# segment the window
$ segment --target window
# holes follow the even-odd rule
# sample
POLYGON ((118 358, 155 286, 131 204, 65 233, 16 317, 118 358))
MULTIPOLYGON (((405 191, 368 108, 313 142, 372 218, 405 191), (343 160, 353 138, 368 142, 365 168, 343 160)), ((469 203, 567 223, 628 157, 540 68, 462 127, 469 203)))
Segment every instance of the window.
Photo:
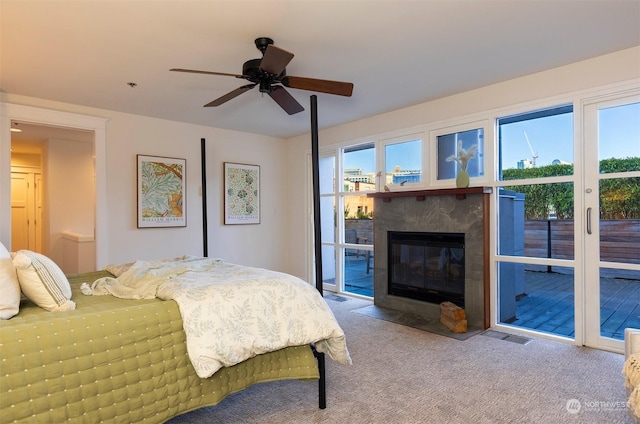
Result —
POLYGON ((397 184, 403 187, 405 184, 420 183, 422 179, 422 139, 415 139, 413 140, 390 143, 385 145, 385 184, 397 184))
POLYGON ((375 150, 374 143, 370 142, 361 145, 344 148, 342 157, 343 163, 342 187, 341 191, 346 192, 375 191, 376 178, 375 177, 375 150))
POLYGON ((363 218, 371 218, 371 214, 373 209, 373 199, 367 198, 366 193, 361 192, 376 191, 375 152, 375 147, 373 142, 364 144, 343 149, 342 162, 343 160, 343 173, 341 191, 345 193, 353 193, 353 195, 347 194, 343 196, 344 206, 344 219, 352 218, 356 219, 363 218))
POLYGON ((499 155, 499 180, 508 180, 569 175, 573 175, 573 105, 563 106, 526 113, 498 119, 499 155))
POLYGON ((623 105, 601 109, 598 116, 599 122, 598 128, 600 141, 599 146, 599 174, 622 172, 640 171, 640 103, 631 103, 623 105), (625 140, 628 142, 619 142, 625 140))
POLYGON ((344 292, 366 297, 373 297, 373 225, 374 205, 373 198, 367 197, 367 192, 375 191, 379 182, 376 170, 376 145, 373 141, 325 151, 319 161, 320 187, 320 216, 321 226, 323 287, 329 291, 344 292))
POLYGON ((436 136, 437 161, 437 180, 444 180, 455 179, 458 172, 465 167, 470 177, 478 177, 484 175, 484 128, 476 128, 452 133, 441 134, 436 136), (453 159, 455 157, 460 158, 465 158, 460 162, 453 159))

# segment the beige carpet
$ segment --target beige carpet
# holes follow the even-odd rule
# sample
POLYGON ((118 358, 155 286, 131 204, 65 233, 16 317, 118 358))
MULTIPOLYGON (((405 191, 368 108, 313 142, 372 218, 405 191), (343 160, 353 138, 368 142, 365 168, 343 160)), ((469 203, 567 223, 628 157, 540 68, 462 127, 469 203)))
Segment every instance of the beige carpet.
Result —
POLYGON ((328 297, 327 301, 344 330, 354 364, 346 367, 327 360, 327 408, 321 411, 317 406, 317 384, 295 381, 260 384, 229 397, 216 407, 204 408, 171 420, 171 424, 188 423, 503 423, 631 423, 624 408, 625 398, 624 382, 621 372, 624 360, 622 355, 534 338, 526 343, 512 342, 501 332, 489 331, 462 341, 364 315, 353 310, 369 306, 372 302, 356 299, 341 301, 328 297), (567 409, 567 402, 574 408, 570 414, 567 409))

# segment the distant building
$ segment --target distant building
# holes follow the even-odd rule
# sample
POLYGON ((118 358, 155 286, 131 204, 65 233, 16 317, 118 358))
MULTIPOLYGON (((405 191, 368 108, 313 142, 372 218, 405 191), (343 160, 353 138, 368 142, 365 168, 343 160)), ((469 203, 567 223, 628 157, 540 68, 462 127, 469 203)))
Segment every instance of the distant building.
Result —
POLYGON ((421 181, 421 170, 402 170, 400 166, 396 165, 393 172, 386 172, 385 184, 396 184, 415 183, 421 181))
MULTIPOLYGON (((366 194, 362 193, 363 194, 345 195, 344 198, 345 218, 357 218, 363 215, 371 216, 373 209, 373 198, 366 197, 366 194)), ((343 182, 343 189, 345 192, 371 192, 375 191, 375 183, 371 183, 347 180, 345 175, 345 179, 343 182)))
POLYGON ((358 181, 350 181, 345 178, 343 185, 343 191, 348 192, 371 191, 375 191, 375 183, 364 182, 358 181))
POLYGON ((391 184, 399 184, 421 182, 421 170, 411 170, 403 171, 402 170, 391 173, 391 184))
POLYGON ((533 168, 533 162, 529 159, 523 159, 517 162, 517 169, 528 169, 533 168))
POLYGON ((571 165, 571 163, 564 161, 563 161, 559 159, 555 159, 552 161, 552 165, 571 165))
POLYGON ((361 168, 345 168, 344 171, 344 181, 356 182, 371 183, 375 183, 375 174, 371 173, 367 174, 364 174, 364 170, 361 168))

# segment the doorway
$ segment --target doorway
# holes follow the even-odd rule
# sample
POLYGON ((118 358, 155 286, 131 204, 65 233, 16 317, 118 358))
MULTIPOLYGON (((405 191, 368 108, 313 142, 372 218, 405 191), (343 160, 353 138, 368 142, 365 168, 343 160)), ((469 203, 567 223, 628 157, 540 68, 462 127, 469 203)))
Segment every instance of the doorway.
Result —
POLYGON ((584 103, 579 113, 574 114, 573 105, 564 105, 499 119, 500 175, 502 186, 498 187, 498 232, 497 237, 498 323, 574 341, 578 344, 615 351, 623 351, 624 327, 640 327, 640 119, 640 96, 623 95, 584 103))
POLYGON ((94 132, 64 127, 55 127, 13 120, 11 129, 11 233, 11 250, 27 249, 49 256, 67 273, 79 272, 80 264, 75 263, 81 250, 83 257, 91 258, 82 268, 95 268, 95 255, 94 232, 95 224, 94 185, 94 132), (74 190, 68 190, 72 184, 74 190))
MULTIPOLYGON (((107 216, 106 195, 106 119, 15 104, 5 103, 1 105, 6 113, 1 118, 0 126, 3 130, 0 134, 0 161, 2 165, 2 172, 0 176, 0 240, 8 247, 11 243, 11 174, 10 170, 11 160, 10 156, 12 135, 9 130, 12 122, 27 123, 50 130, 63 129, 86 132, 91 136, 93 176, 91 180, 93 194, 87 200, 93 205, 91 214, 94 227, 95 252, 93 256, 97 268, 106 265, 108 238, 105 225, 107 216)), ((46 212, 47 197, 45 193, 43 203, 46 212)), ((45 228, 44 239, 48 232, 45 228)), ((65 190, 69 191, 68 182, 65 190)), ((67 152, 62 152, 63 157, 67 152)), ((44 186, 47 193, 45 180, 44 186)))
POLYGON ((592 147, 585 151, 584 215, 586 220, 584 233, 585 249, 585 345, 612 350, 621 350, 625 327, 640 328, 640 95, 611 97, 592 102, 584 106, 585 144, 592 147))
POLYGON ((320 219, 322 242, 322 260, 323 286, 325 290, 369 298, 373 298, 373 199, 367 198, 367 192, 375 191, 375 147, 373 141, 360 145, 340 149, 339 155, 335 152, 328 153, 319 158, 320 194, 320 219), (357 161, 359 166, 354 166, 357 161))

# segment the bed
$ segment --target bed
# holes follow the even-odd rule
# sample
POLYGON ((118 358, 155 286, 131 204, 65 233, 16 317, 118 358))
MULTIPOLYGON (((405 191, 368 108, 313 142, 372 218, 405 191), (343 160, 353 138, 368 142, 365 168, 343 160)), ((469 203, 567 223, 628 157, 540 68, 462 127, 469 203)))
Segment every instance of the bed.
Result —
MULTIPOLYGON (((226 397, 259 382, 293 379, 318 382, 318 407, 325 408, 324 371, 323 340, 271 349, 259 354, 247 353, 249 357, 233 365, 224 365, 208 369, 215 370, 210 377, 202 378, 194 368, 180 302, 155 298, 143 299, 123 299, 108 293, 96 293, 117 282, 116 273, 102 271, 67 276, 74 309, 51 312, 23 298, 17 315, 0 321, 0 422, 163 422, 180 414, 206 406, 217 405, 226 397)), ((351 363, 345 343, 342 358, 336 359, 343 363, 351 363)))

